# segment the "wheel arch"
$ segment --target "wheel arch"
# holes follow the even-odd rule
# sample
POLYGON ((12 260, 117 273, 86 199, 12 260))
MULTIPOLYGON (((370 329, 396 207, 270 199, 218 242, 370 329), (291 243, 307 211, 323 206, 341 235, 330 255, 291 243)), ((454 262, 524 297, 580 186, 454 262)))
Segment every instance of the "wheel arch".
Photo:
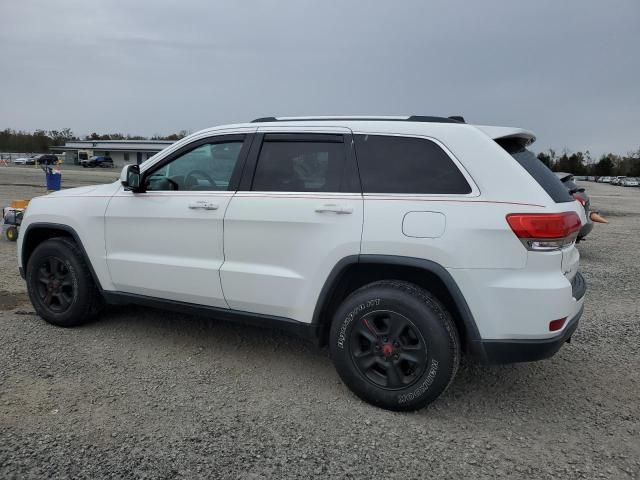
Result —
POLYGON ((320 345, 326 344, 333 313, 342 300, 357 288, 378 280, 392 279, 409 281, 432 292, 449 310, 457 327, 463 346, 467 354, 480 359, 484 357, 478 329, 475 320, 463 295, 454 279, 442 265, 426 259, 388 255, 366 255, 347 256, 337 263, 329 275, 322 289, 314 310, 312 324, 317 326, 320 345))
POLYGON ((72 239, 78 246, 90 271, 97 288, 102 292, 101 284, 79 235, 73 228, 67 225, 54 223, 37 222, 29 224, 22 235, 21 259, 22 269, 25 273, 29 258, 37 246, 43 242, 50 239, 60 237, 64 237, 72 239))

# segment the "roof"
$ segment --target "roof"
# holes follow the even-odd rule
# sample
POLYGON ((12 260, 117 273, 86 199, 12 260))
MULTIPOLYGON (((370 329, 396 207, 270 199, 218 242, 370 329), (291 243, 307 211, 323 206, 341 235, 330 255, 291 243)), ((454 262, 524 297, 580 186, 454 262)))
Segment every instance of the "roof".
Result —
POLYGON ((420 134, 428 130, 434 134, 442 129, 458 129, 471 128, 479 130, 493 139, 516 139, 526 147, 534 142, 536 138, 533 132, 521 128, 467 124, 462 117, 390 116, 314 116, 312 117, 263 117, 248 123, 225 125, 204 129, 193 134, 189 137, 201 137, 226 131, 236 131, 240 130, 253 131, 259 128, 277 131, 283 128, 348 128, 355 132, 399 133, 404 134, 420 134))
POLYGON ((477 125, 466 124, 462 117, 400 116, 315 116, 311 117, 263 117, 248 123, 222 125, 201 130, 177 142, 162 140, 120 140, 76 141, 68 142, 63 146, 50 148, 57 151, 88 149, 110 151, 130 151, 158 152, 175 143, 181 145, 194 139, 229 131, 255 131, 259 128, 274 131, 284 128, 346 128, 356 132, 363 132, 384 134, 389 133, 411 134, 422 135, 426 130, 434 134, 443 133, 443 129, 477 129, 493 139, 516 139, 526 146, 534 142, 536 138, 533 132, 521 128, 477 125))

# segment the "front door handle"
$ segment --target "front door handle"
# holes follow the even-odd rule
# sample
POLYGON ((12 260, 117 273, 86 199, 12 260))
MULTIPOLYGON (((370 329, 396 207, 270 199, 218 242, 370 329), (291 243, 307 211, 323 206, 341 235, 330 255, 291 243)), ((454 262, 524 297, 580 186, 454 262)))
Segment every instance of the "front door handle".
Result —
POLYGON ((188 207, 191 209, 216 210, 220 207, 218 206, 220 205, 206 201, 197 201, 195 202, 189 203, 188 207))
POLYGON ((319 213, 326 213, 347 214, 353 214, 353 208, 340 205, 336 204, 325 204, 316 208, 315 211, 319 213))

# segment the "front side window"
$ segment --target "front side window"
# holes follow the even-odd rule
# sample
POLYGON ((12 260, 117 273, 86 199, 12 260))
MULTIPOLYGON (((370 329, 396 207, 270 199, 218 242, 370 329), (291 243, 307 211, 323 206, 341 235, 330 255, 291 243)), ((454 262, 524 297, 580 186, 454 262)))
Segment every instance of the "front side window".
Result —
POLYGON ((164 191, 168 190, 187 191, 224 191, 228 190, 231 177, 238 161, 243 142, 238 140, 236 141, 209 143, 203 144, 177 157, 159 169, 151 173, 145 180, 147 191, 164 191))
POLYGON ((429 140, 419 138, 396 136, 357 134, 355 138, 356 151, 363 189, 364 193, 440 194, 468 194, 472 191, 470 186, 457 166, 441 147, 429 140))
POLYGON ((293 140, 281 141, 270 141, 267 136, 261 147, 251 190, 258 191, 315 192, 339 192, 346 164, 344 144, 340 136, 340 141, 297 141, 293 140))

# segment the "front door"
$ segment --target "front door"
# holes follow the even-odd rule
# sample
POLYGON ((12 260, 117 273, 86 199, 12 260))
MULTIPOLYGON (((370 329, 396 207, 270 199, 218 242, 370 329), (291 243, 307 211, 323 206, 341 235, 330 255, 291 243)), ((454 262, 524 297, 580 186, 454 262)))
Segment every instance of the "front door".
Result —
POLYGON ((343 258, 359 254, 363 217, 363 202, 351 142, 351 133, 346 129, 333 129, 315 133, 298 133, 264 126, 257 135, 250 153, 239 190, 231 200, 224 221, 225 261, 220 272, 226 300, 232 309, 282 317, 310 323, 319 293, 333 267, 343 258))
POLYGON ((226 135, 195 140, 143 172, 144 193, 133 193, 122 189, 111 199, 106 212, 106 250, 107 262, 113 283, 118 291, 203 305, 227 308, 221 288, 219 270, 223 260, 223 217, 228 204, 236 189, 251 135, 226 135))

